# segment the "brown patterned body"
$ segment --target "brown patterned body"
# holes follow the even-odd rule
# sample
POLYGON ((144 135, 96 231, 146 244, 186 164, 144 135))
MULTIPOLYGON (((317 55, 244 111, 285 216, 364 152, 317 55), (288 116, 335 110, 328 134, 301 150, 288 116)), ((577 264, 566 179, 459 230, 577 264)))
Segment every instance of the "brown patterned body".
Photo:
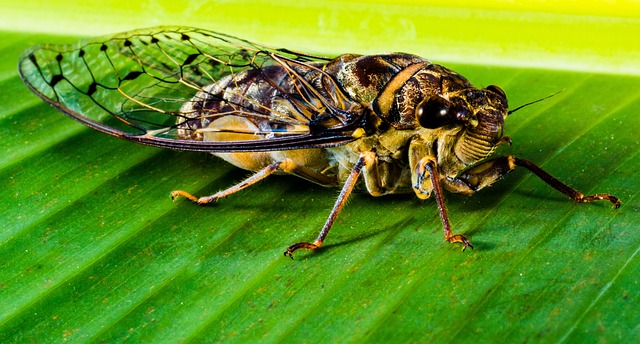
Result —
MULTIPOLYGON (((476 90, 465 78, 450 70, 413 55, 396 54, 361 56, 348 54, 341 56, 323 65, 315 64, 319 69, 299 66, 296 71, 324 97, 336 101, 341 93, 345 94, 343 107, 353 113, 364 113, 366 120, 362 123, 363 134, 353 142, 335 147, 248 153, 213 153, 242 169, 258 171, 273 163, 287 159, 328 177, 332 182, 327 184, 325 179, 312 181, 329 186, 342 185, 362 152, 376 152, 378 182, 364 180, 365 184, 378 187, 366 187, 375 196, 391 193, 409 191, 412 187, 412 172, 419 158, 410 158, 409 150, 420 155, 438 156, 438 165, 447 167, 441 178, 451 177, 490 154, 501 135, 501 125, 507 109, 506 99, 491 91, 476 90), (474 134, 486 140, 473 147, 479 147, 469 153, 463 149, 456 151, 456 143, 465 141, 473 131, 459 125, 448 128, 422 128, 414 111, 420 103, 433 96, 438 96, 450 101, 465 102, 466 97, 481 98, 485 105, 463 104, 469 107, 468 117, 481 120, 483 132, 474 134), (419 147, 411 147, 411 140, 419 141, 419 147)), ((189 104, 181 112, 193 114, 193 119, 181 124, 189 129, 183 132, 191 139, 222 141, 269 139, 278 135, 278 131, 296 131, 295 125, 273 125, 274 114, 282 113, 283 118, 303 118, 306 107, 322 108, 319 101, 311 98, 295 104, 283 95, 295 92, 297 85, 288 77, 285 67, 277 65, 263 68, 261 73, 251 70, 228 76, 209 86, 195 98, 200 100, 189 104), (239 113, 238 107, 248 108, 265 115, 265 119, 239 115, 219 117, 206 115, 233 112, 239 113), (254 135, 238 134, 247 132, 263 133, 254 135)), ((421 187, 414 188, 419 197, 426 198, 432 191, 426 180, 421 187)), ((335 125, 334 121, 322 121, 323 125, 335 125)))

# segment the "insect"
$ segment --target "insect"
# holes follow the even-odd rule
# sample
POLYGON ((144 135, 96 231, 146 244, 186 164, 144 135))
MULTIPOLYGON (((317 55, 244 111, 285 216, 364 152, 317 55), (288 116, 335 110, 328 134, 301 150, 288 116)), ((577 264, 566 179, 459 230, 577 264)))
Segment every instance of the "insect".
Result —
POLYGON ((503 133, 504 121, 510 113, 505 92, 496 85, 478 89, 458 73, 415 55, 400 53, 361 56, 348 54, 327 58, 263 46, 217 32, 185 27, 160 27, 129 32, 62 46, 44 45, 31 48, 24 53, 18 65, 21 77, 33 92, 66 115, 96 130, 128 140, 152 146, 183 150, 208 152, 254 174, 238 184, 207 197, 196 197, 185 191, 172 191, 172 198, 184 197, 199 204, 207 204, 240 191, 273 174, 291 174, 326 187, 341 187, 341 191, 316 241, 294 243, 283 254, 292 258, 296 250, 315 250, 323 244, 332 225, 353 189, 365 190, 373 196, 412 192, 422 200, 434 195, 442 222, 446 241, 473 248, 467 237, 452 232, 443 196, 443 189, 469 196, 497 181, 517 167, 527 168, 548 184, 577 202, 610 201, 617 209, 621 202, 611 194, 585 195, 561 182, 531 162, 514 156, 489 157, 500 143, 511 141, 503 133))

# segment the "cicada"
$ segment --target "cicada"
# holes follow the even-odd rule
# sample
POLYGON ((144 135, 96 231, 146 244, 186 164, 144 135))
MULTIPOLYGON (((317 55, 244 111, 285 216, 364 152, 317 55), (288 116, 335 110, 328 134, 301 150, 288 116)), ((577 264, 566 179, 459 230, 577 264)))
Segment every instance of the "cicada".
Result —
POLYGON ((158 27, 82 41, 74 45, 42 45, 27 50, 19 61, 20 76, 33 92, 66 115, 96 130, 134 142, 179 150, 208 152, 254 174, 237 184, 207 197, 196 197, 186 191, 172 191, 172 198, 182 196, 199 204, 207 204, 251 186, 273 174, 291 174, 326 187, 341 187, 341 191, 316 241, 294 243, 283 254, 292 258, 296 250, 314 250, 322 246, 337 216, 354 190, 364 190, 373 196, 412 192, 421 200, 434 196, 443 226, 445 241, 473 248, 466 236, 452 233, 442 189, 468 196, 492 184, 519 166, 528 169, 548 184, 577 202, 610 201, 617 209, 621 202, 611 194, 585 195, 559 181, 531 162, 514 156, 489 157, 500 143, 511 141, 503 135, 504 121, 510 113, 505 92, 497 86, 476 89, 464 76, 413 54, 397 53, 370 55, 346 54, 331 58, 272 48, 217 32, 185 27, 158 27))

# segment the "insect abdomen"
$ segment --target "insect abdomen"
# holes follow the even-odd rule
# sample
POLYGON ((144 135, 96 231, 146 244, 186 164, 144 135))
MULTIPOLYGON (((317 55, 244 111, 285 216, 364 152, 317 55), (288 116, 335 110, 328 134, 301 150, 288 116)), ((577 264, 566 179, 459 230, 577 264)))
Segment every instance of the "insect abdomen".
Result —
MULTIPOLYGON (((182 108, 181 112, 192 118, 190 119, 179 119, 179 135, 184 139, 218 142, 259 140, 267 140, 275 136, 309 129, 303 124, 309 119, 296 117, 300 116, 285 97, 294 92, 294 87, 284 69, 279 66, 269 66, 260 70, 253 69, 224 77, 216 83, 207 86, 182 108), (258 117, 254 113, 263 113, 264 117, 258 117), (250 110, 253 116, 245 116, 250 110)), ((318 172, 329 169, 329 162, 326 151, 319 149, 311 149, 242 153, 213 153, 217 156, 238 167, 246 170, 257 171, 271 164, 290 158, 295 164, 307 167, 318 172)))

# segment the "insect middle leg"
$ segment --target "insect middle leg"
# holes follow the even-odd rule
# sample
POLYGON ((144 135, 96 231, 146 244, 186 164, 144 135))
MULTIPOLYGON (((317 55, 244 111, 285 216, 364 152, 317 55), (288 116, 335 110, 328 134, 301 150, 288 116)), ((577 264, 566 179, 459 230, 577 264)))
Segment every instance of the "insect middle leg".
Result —
POLYGON ((500 179, 506 174, 512 171, 519 166, 527 169, 535 174, 547 184, 579 203, 586 203, 595 201, 604 200, 611 202, 617 210, 620 206, 620 200, 616 197, 610 194, 603 194, 585 195, 577 190, 563 183, 530 161, 512 156, 505 156, 493 159, 474 167, 454 178, 446 178, 444 185, 448 190, 469 195, 491 184, 500 179))
POLYGON ((359 158, 350 173, 333 207, 329 216, 315 241, 313 243, 305 242, 296 243, 290 246, 284 251, 284 255, 293 259, 293 252, 300 249, 307 250, 314 250, 322 246, 323 243, 337 216, 344 206, 349 196, 354 188, 363 168, 371 166, 375 163, 375 155, 371 152, 364 152, 359 158))
POLYGON ((181 196, 199 204, 207 204, 242 190, 264 179, 274 173, 279 171, 295 175, 314 182, 324 186, 333 186, 337 184, 337 177, 322 174, 298 164, 291 159, 286 158, 282 160, 268 165, 243 181, 226 189, 209 196, 197 197, 191 194, 181 190, 176 190, 171 193, 171 197, 175 200, 176 197, 181 196))

